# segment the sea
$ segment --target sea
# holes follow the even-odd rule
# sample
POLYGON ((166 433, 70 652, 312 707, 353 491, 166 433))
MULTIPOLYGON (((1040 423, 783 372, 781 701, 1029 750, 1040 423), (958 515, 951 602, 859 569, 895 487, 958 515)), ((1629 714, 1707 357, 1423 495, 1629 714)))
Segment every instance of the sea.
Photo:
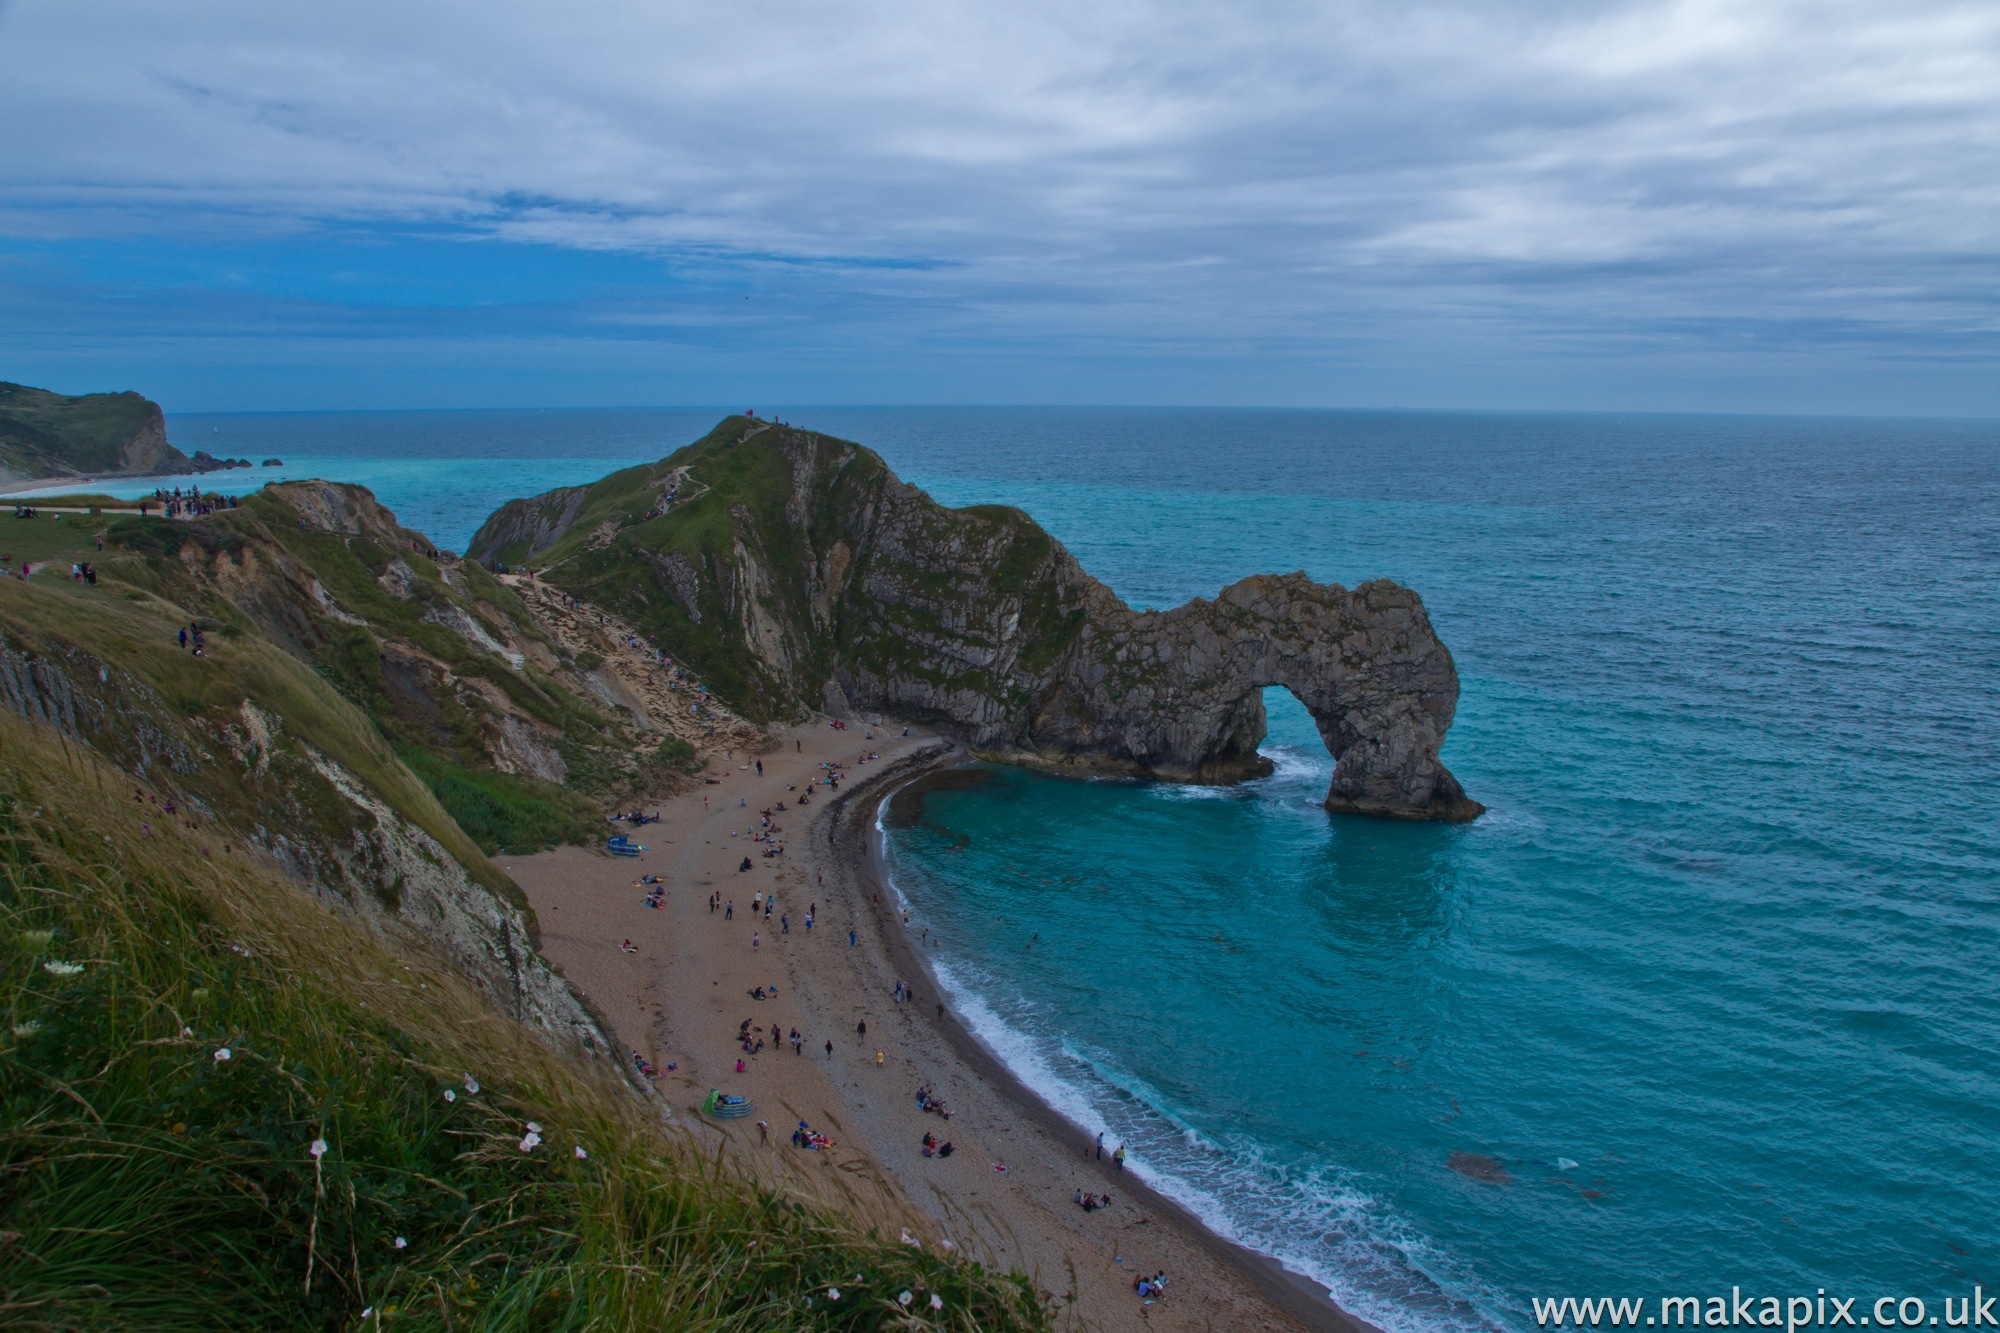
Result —
MULTIPOLYGON (((1080 1130, 1126 1146, 1131 1169, 1232 1239, 1274 1256, 1389 1333, 1534 1328, 1537 1300, 1569 1298, 1755 1297, 1923 1300, 1926 1323, 1975 1286, 2000 1287, 2000 422, 1718 416, 1207 410, 794 408, 769 414, 869 444, 945 504, 1008 503, 1029 512, 1134 607, 1169 607, 1254 572, 1297 570, 1347 584, 1387 576, 1419 590, 1460 671, 1462 695, 1443 759, 1488 813, 1468 826, 1409 824, 1330 814, 1320 806, 1333 764, 1299 703, 1269 690, 1271 777, 1231 787, 1069 780, 993 766, 927 795, 918 818, 883 829, 896 894, 939 945, 935 971, 984 1042, 1080 1130)), ((173 416, 177 445, 286 464, 203 479, 231 490, 309 474, 368 484, 409 524, 458 549, 497 502, 658 457, 706 432, 723 409, 173 416)))

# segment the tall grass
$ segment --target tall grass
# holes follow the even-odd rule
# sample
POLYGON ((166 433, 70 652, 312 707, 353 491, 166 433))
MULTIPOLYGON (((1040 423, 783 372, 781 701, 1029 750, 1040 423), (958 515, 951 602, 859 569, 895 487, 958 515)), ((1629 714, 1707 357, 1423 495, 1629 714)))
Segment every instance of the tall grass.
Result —
POLYGON ((442 969, 398 953, 322 908, 215 825, 189 827, 92 755, 9 715, 0 715, 0 1259, 0 1324, 16 1329, 255 1329, 1043 1329, 1051 1316, 1027 1281, 869 1231, 864 1219, 805 1192, 754 1185, 723 1156, 701 1155, 606 1067, 581 1068, 528 1036, 442 969))

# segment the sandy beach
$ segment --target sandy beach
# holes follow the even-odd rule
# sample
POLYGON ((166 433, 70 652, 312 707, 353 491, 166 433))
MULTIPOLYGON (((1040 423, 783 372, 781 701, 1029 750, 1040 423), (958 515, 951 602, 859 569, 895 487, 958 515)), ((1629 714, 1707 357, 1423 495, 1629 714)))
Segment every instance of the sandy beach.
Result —
POLYGON ((654 1086, 689 1132, 726 1141, 745 1166, 774 1180, 820 1181, 923 1244, 953 1244, 995 1266, 1020 1269, 1085 1325, 1106 1329, 1362 1329, 1313 1286, 1208 1232, 1187 1213, 1096 1155, 1088 1138, 1020 1085, 957 1021, 892 907, 873 858, 873 825, 880 802, 901 783, 952 756, 951 746, 933 736, 854 723, 840 730, 822 721, 774 733, 763 753, 729 749, 713 755, 699 787, 645 806, 659 821, 625 831, 646 849, 636 860, 572 846, 538 856, 500 858, 534 903, 545 952, 611 1025, 619 1041, 665 1074, 654 1086), (741 1120, 709 1121, 697 1109, 712 1088, 751 1097, 756 1112, 741 1120), (1132 1289, 1136 1277, 1162 1271, 1171 1279, 1163 1296, 1147 1304, 1132 1289), (830 1150, 804 1151, 790 1141, 800 1120, 834 1141, 830 1150), (918 1106, 916 1089, 928 1086, 953 1111, 949 1121, 918 1106), (955 1145, 951 1157, 922 1155, 926 1132, 955 1145), (662 906, 647 906, 643 875, 663 880, 662 906), (1111 1206, 1085 1213, 1076 1192, 1112 1196, 1111 1206), (898 1003, 896 981, 907 982, 915 998, 898 1003), (830 770, 842 773, 837 792, 822 781, 830 770), (751 905, 777 895, 768 916, 751 905))

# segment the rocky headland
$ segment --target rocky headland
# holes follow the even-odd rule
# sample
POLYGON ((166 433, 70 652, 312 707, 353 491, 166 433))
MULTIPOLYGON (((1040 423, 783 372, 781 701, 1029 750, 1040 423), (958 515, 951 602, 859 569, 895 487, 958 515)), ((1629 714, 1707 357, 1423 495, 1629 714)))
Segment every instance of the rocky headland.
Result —
POLYGON ((1073 773, 1123 773, 1177 781, 1230 782, 1269 771, 1256 748, 1267 732, 1261 690, 1282 685, 1304 702, 1337 764, 1325 803, 1333 810, 1402 818, 1465 821, 1481 813, 1438 758, 1459 694, 1455 668, 1415 592, 1383 579, 1348 589, 1297 574, 1255 576, 1170 611, 1134 611, 1023 512, 994 505, 950 510, 896 477, 872 450, 824 435, 736 416, 665 461, 502 507, 477 533, 467 555, 486 564, 535 566, 542 578, 616 612, 702 671, 748 717, 772 721, 819 708, 838 715, 878 713, 938 728, 983 755, 1073 773))
POLYGON ((179 475, 251 466, 247 459, 219 459, 202 450, 190 456, 169 444, 163 412, 158 404, 135 392, 66 395, 14 383, 0 382, 0 484, 49 483, 85 479, 179 475))

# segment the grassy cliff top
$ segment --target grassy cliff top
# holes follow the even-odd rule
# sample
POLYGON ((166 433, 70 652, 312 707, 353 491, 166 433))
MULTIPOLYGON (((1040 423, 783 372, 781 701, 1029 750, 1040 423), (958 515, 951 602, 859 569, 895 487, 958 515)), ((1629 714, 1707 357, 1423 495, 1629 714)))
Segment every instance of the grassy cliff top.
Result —
POLYGON ((149 444, 155 435, 161 456, 179 457, 177 451, 167 451, 163 417, 159 406, 136 392, 66 395, 9 382, 0 382, 0 467, 18 477, 61 476, 149 469, 158 463, 151 448, 142 449, 141 467, 134 468, 130 448, 136 439, 149 444))

